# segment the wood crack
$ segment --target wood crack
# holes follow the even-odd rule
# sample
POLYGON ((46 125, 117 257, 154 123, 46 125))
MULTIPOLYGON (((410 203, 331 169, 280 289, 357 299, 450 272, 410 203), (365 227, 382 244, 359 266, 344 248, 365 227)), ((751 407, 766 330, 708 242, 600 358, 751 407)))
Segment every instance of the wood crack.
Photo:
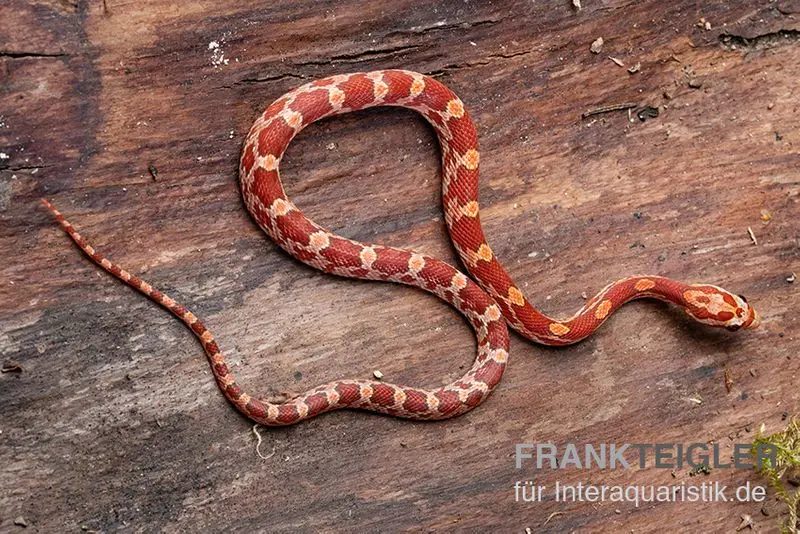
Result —
POLYGON ((410 34, 417 35, 455 29, 469 29, 482 26, 498 24, 502 20, 500 19, 491 18, 472 22, 465 22, 457 24, 447 24, 444 22, 426 26, 417 26, 406 29, 393 31, 387 34, 387 37, 398 35, 406 35, 410 34))
POLYGON ((68 57, 70 54, 62 53, 39 52, 25 51, 12 51, 4 50, 0 52, 0 57, 5 57, 13 59, 26 58, 57 58, 68 57))
POLYGON ((782 29, 777 31, 754 36, 750 38, 728 33, 724 33, 719 36, 719 42, 727 49, 734 50, 755 51, 769 49, 781 46, 792 45, 800 42, 800 30, 788 30, 782 29))
POLYGON ((297 66, 316 65, 324 65, 336 63, 350 63, 384 58, 393 56, 400 53, 409 52, 421 48, 421 45, 406 45, 374 50, 370 49, 359 52, 337 55, 324 60, 312 60, 302 61, 292 64, 297 66))
POLYGON ((518 52, 503 54, 492 54, 484 57, 483 59, 470 62, 448 64, 438 69, 426 72, 424 73, 435 78, 443 75, 447 73, 478 66, 483 66, 491 64, 495 60, 504 60, 531 54, 534 51, 528 50, 518 52))
MULTIPOLYGON (((420 48, 420 45, 409 45, 373 50, 363 50, 365 51, 336 55, 324 60, 309 60, 291 63, 296 67, 325 65, 339 63, 355 63, 363 61, 379 59, 393 56, 397 54, 412 51, 420 48)), ((230 88, 234 86, 246 85, 286 80, 287 79, 306 79, 305 75, 292 72, 286 72, 260 77, 258 76, 245 78, 236 82, 231 86, 222 86, 225 88, 230 88)))
POLYGON ((231 86, 222 86, 228 88, 235 86, 255 84, 278 81, 282 81, 288 79, 303 79, 307 78, 303 75, 291 73, 282 73, 278 74, 262 77, 245 78, 236 82, 231 86))
POLYGON ((29 170, 37 170, 39 169, 53 167, 54 165, 51 164, 47 165, 25 165, 4 167, 0 167, 0 170, 5 171, 15 172, 29 170))

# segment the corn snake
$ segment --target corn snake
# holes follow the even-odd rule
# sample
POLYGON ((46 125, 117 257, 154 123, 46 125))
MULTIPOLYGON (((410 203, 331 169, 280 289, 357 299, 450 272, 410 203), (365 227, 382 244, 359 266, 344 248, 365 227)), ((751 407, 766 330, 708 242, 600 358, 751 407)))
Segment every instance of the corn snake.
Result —
POLYGON ((258 423, 275 426, 292 424, 338 408, 360 408, 408 419, 437 420, 461 415, 481 403, 499 383, 508 360, 509 337, 506 323, 530 340, 547 345, 569 345, 593 333, 622 303, 647 296, 676 304, 701 323, 733 329, 758 327, 759 316, 744 298, 710 284, 687 284, 659 276, 632 276, 608 285, 569 319, 557 320, 546 316, 531 305, 497 260, 482 231, 477 197, 479 156, 476 130, 461 100, 443 84, 429 77, 409 71, 391 70, 332 76, 303 85, 277 99, 255 121, 245 141, 240 161, 240 185, 245 205, 256 223, 280 246, 298 260, 323 271, 341 276, 396 282, 415 286, 441 297, 466 317, 477 337, 477 355, 472 367, 461 378, 434 391, 370 380, 341 380, 323 385, 279 404, 248 395, 237 385, 213 336, 197 317, 167 295, 117 265, 95 250, 47 200, 41 199, 75 243, 99 266, 178 316, 202 342, 220 391, 242 414, 258 423), (434 127, 442 152, 442 196, 447 230, 464 265, 477 283, 441 260, 413 251, 358 242, 338 236, 309 220, 287 197, 280 182, 279 165, 288 143, 306 126, 325 117, 376 106, 400 106, 416 110, 434 127))

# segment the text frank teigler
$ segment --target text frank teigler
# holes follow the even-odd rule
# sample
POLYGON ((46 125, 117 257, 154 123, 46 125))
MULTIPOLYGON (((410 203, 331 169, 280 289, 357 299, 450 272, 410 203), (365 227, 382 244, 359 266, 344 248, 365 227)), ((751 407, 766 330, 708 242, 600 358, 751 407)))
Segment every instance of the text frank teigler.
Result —
MULTIPOLYGON (((515 449, 515 467, 520 470, 620 470, 652 468, 674 470, 684 468, 745 469, 760 468, 765 465, 775 465, 778 450, 771 444, 736 443, 726 456, 719 444, 698 443, 606 444, 573 444, 519 443, 515 449)), ((567 485, 557 480, 551 487, 537 483, 533 480, 517 480, 513 485, 515 501, 529 503, 548 501, 563 502, 627 502, 637 507, 644 503, 665 502, 710 502, 747 501, 760 502, 766 500, 766 487, 749 483, 731 487, 718 482, 705 482, 694 484, 684 482, 668 485, 625 484, 615 485, 576 483, 567 485)))

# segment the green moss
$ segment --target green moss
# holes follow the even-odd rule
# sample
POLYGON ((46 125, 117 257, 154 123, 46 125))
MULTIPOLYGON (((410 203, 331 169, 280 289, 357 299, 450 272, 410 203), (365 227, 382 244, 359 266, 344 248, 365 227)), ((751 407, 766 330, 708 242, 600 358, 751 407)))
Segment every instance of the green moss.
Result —
POLYGON ((752 453, 756 456, 759 446, 772 446, 776 448, 775 465, 767 458, 758 469, 760 473, 768 479, 771 487, 788 508, 788 517, 785 523, 781 525, 781 532, 795 534, 797 526, 800 503, 800 487, 794 487, 786 480, 790 477, 796 477, 800 471, 800 420, 793 418, 785 430, 768 436, 764 436, 764 427, 763 424, 753 444, 752 453))

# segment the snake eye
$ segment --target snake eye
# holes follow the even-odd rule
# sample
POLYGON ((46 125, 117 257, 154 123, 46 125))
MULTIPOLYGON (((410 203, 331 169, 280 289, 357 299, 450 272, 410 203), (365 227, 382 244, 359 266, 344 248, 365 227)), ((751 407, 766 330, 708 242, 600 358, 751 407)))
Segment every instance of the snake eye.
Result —
POLYGON ((743 302, 747 303, 747 299, 742 295, 738 295, 738 296, 743 302))

